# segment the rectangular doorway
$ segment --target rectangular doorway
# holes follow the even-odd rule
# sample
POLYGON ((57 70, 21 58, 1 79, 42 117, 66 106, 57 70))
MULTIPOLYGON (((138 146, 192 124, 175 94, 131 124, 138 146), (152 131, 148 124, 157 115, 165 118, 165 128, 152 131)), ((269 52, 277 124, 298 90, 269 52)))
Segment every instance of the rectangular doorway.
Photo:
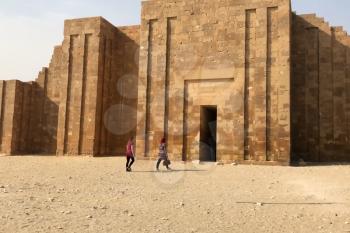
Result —
POLYGON ((216 156, 217 148, 217 141, 216 143, 217 135, 217 106, 201 106, 200 117, 200 157, 199 155, 200 161, 211 161, 215 162, 217 160, 216 156))

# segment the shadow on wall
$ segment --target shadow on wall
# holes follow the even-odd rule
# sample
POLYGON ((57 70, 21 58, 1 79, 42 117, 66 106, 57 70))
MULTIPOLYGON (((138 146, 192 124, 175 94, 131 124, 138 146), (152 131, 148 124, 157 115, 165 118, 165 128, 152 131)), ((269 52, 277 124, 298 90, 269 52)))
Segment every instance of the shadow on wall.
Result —
POLYGON ((32 140, 31 146, 30 144, 27 149, 27 153, 38 154, 56 154, 57 146, 57 134, 58 120, 59 104, 50 99, 47 92, 46 88, 42 88, 37 84, 35 82, 33 97, 35 105, 32 105, 33 109, 31 113, 29 113, 31 117, 31 121, 29 127, 32 128, 29 135, 28 141, 32 140))
MULTIPOLYGON (((99 155, 104 156, 113 156, 124 155, 125 151, 125 146, 128 140, 131 136, 135 136, 136 132, 137 118, 138 80, 139 50, 139 26, 131 26, 117 28, 115 38, 111 39, 111 64, 110 71, 111 76, 110 79, 104 77, 104 84, 105 88, 103 92, 103 116, 101 124, 101 134, 97 135, 100 141, 99 150, 99 155)), ((106 68, 108 73, 108 67, 104 67, 106 68)))
POLYGON ((46 96, 45 91, 35 82, 24 83, 16 80, 10 81, 1 81, 0 89, 1 93, 0 137, 1 153, 13 155, 24 154, 55 154, 56 150, 57 119, 58 109, 58 105, 52 101, 46 96))
POLYGON ((298 161, 301 159, 307 162, 350 162, 350 38, 344 30, 340 27, 331 27, 323 18, 319 18, 314 15, 293 15, 292 46, 292 78, 291 82, 292 90, 292 107, 291 111, 292 117, 292 161, 298 161))
POLYGON ((1 87, 0 152, 6 154, 38 154, 81 155, 120 155, 124 154, 126 142, 131 135, 135 135, 136 128, 139 44, 139 26, 116 27, 101 17, 66 20, 64 40, 62 45, 55 47, 49 67, 42 70, 35 82, 25 83, 18 81, 1 81, 1 87))

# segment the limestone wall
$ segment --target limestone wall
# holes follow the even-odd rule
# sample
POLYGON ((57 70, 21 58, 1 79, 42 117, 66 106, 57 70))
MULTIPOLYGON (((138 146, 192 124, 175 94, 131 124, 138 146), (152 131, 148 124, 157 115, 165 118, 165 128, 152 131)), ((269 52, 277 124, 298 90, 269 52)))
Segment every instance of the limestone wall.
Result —
POLYGON ((121 92, 131 94, 137 91, 137 82, 138 64, 135 60, 138 49, 138 27, 127 27, 119 29, 102 18, 91 18, 87 19, 66 21, 65 28, 65 39, 63 43, 63 57, 69 65, 64 68, 61 78, 61 92, 58 127, 58 154, 112 155, 123 153, 127 136, 135 132, 136 120, 136 99, 125 100, 115 93, 121 92), (120 129, 129 122, 131 127, 121 133, 120 129), (130 82, 134 85, 130 87, 119 82, 130 82), (115 138, 118 136, 123 138, 115 138), (129 111, 128 106, 132 111, 129 111))
POLYGON ((139 26, 134 26, 117 28, 101 17, 65 20, 64 38, 62 45, 55 47, 49 67, 43 68, 35 82, 25 83, 18 81, 2 81, 0 86, 1 100, 0 137, 1 153, 8 154, 47 154, 70 155, 119 155, 124 153, 124 145, 128 137, 136 132, 136 121, 139 26))
POLYGON ((125 146, 130 136, 136 134, 137 97, 138 83, 138 68, 139 46, 139 26, 130 26, 117 28, 113 27, 113 34, 107 35, 106 40, 106 46, 110 47, 109 52, 104 63, 106 72, 104 82, 103 101, 101 101, 103 108, 100 125, 101 130, 100 135, 99 154, 116 154, 121 155, 125 153, 125 146))
POLYGON ((31 83, 25 83, 15 80, 9 81, 1 81, 0 84, 1 107, 0 124, 0 152, 3 154, 18 154, 22 153, 27 150, 30 145, 27 140, 29 137, 29 131, 28 124, 29 120, 30 104, 30 98, 32 89, 31 83))
POLYGON ((350 161, 349 151, 350 152, 349 142, 350 138, 350 68, 350 38, 344 30, 340 27, 331 27, 327 22, 313 14, 308 15, 293 15, 292 50, 292 110, 292 120, 293 156, 296 161, 301 158, 307 161, 321 162, 338 161, 350 161))
POLYGON ((199 147, 199 119, 200 105, 216 105, 218 109, 218 130, 217 134, 218 160, 226 161, 257 162, 263 163, 268 162, 288 163, 290 159, 290 37, 290 0, 248 1, 217 0, 189 1, 169 0, 165 1, 143 1, 140 43, 140 50, 137 139, 137 154, 146 158, 153 158, 157 155, 158 145, 164 134, 168 139, 170 156, 174 159, 197 159, 199 147))
POLYGON ((31 136, 29 140, 32 146, 26 150, 27 153, 52 154, 56 154, 57 144, 58 111, 60 100, 60 88, 61 70, 64 65, 62 61, 62 47, 60 46, 55 47, 52 59, 48 68, 43 68, 35 82, 32 85, 33 92, 31 98, 31 111, 29 112, 30 120, 29 129, 30 127, 31 136))
POLYGON ((2 81, 1 84, 2 97, 1 116, 1 129, 0 133, 1 133, 0 137, 1 143, 1 152, 9 154, 16 150, 14 149, 13 139, 16 140, 16 135, 14 135, 14 128, 18 126, 18 122, 15 121, 13 117, 15 110, 16 102, 19 98, 16 99, 16 95, 17 81, 2 81))
POLYGON ((57 149, 57 154, 66 154, 75 155, 84 154, 91 155, 95 154, 95 145, 96 137, 95 133, 96 121, 96 114, 98 83, 101 76, 99 72, 100 50, 100 38, 102 18, 89 18, 85 19, 66 20, 65 25, 64 40, 62 46, 62 61, 64 64, 61 71, 60 86, 60 102, 58 116, 57 149))
POLYGON ((141 26, 116 27, 100 17, 66 20, 63 43, 55 48, 48 68, 43 68, 34 82, 0 81, 0 154, 108 155, 123 155, 128 137, 137 134, 137 156, 147 159, 157 157, 159 141, 165 136, 168 140, 168 150, 171 158, 177 160, 198 160, 202 146, 200 140, 201 119, 201 106, 211 106, 217 109, 217 131, 215 137, 217 141, 217 159, 224 162, 235 161, 242 163, 277 164, 289 164, 292 155, 294 160, 303 159, 309 161, 349 161, 350 143, 350 38, 340 27, 330 27, 324 20, 313 15, 298 16, 291 13, 290 0, 156 0, 142 2, 142 19, 141 26))
POLYGON ((29 150, 32 145, 30 143, 31 134, 29 125, 30 125, 31 110, 32 106, 32 102, 31 98, 33 90, 33 82, 29 82, 25 83, 21 82, 18 82, 18 90, 16 90, 16 94, 18 98, 15 110, 14 121, 18 123, 14 128, 15 133, 13 134, 17 138, 13 142, 15 148, 11 153, 18 154, 25 154, 29 150))

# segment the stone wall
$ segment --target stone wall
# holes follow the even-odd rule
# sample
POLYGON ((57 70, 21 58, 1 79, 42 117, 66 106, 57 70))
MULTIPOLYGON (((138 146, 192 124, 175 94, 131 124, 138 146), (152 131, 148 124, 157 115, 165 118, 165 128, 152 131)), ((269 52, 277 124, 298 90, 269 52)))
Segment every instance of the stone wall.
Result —
POLYGON ((292 46, 292 110, 292 125, 293 157, 295 161, 301 158, 307 161, 318 162, 343 161, 350 161, 349 151, 350 153, 350 96, 350 38, 344 30, 340 27, 331 27, 327 22, 313 14, 298 16, 294 14, 293 19, 292 46))
POLYGON ((60 102, 58 116, 57 149, 57 154, 81 155, 79 154, 95 155, 96 129, 96 120, 98 100, 98 86, 99 80, 103 77, 99 68, 101 58, 101 30, 102 18, 89 18, 85 19, 65 20, 64 40, 62 46, 62 61, 64 65, 61 70, 60 89, 60 102))
POLYGON ((0 81, 0 154, 47 154, 70 155, 123 155, 129 136, 137 135, 137 157, 145 159, 157 158, 159 142, 163 136, 167 138, 170 158, 176 160, 198 160, 205 145, 201 139, 201 129, 206 135, 210 130, 202 124, 215 116, 203 116, 204 112, 215 111, 217 121, 215 135, 207 140, 216 139, 216 159, 225 162, 236 161, 242 163, 273 164, 289 164, 290 159, 312 161, 350 161, 350 40, 348 35, 339 27, 331 27, 324 20, 313 15, 298 16, 291 13, 290 0, 156 0, 142 2, 142 20, 140 26, 116 27, 100 17, 66 20, 63 43, 55 48, 48 68, 43 68, 34 82, 0 81))
POLYGON ((58 110, 60 102, 60 90, 61 71, 63 66, 62 57, 62 47, 60 46, 55 47, 52 59, 48 68, 43 68, 35 82, 32 84, 33 92, 31 97, 32 101, 30 116, 30 123, 28 127, 30 128, 31 136, 30 140, 31 146, 26 152, 28 153, 41 154, 55 154, 57 147, 58 110))
POLYGON ((139 26, 131 26, 127 27, 113 28, 114 32, 107 39, 107 45, 111 47, 111 54, 106 57, 105 64, 107 72, 104 81, 103 102, 103 112, 101 124, 99 154, 116 154, 121 155, 125 153, 125 146, 130 136, 136 135, 136 128, 138 77, 139 38, 139 26))
POLYGON ((30 138, 28 125, 30 113, 31 99, 30 99, 32 87, 31 83, 25 83, 15 80, 9 81, 0 81, 0 100, 1 105, 0 110, 1 110, 0 121, 0 150, 2 154, 18 154, 22 153, 27 150, 30 145, 28 139, 30 138))
POLYGON ((1 131, 1 154, 48 154, 69 155, 119 155, 124 152, 124 144, 130 135, 135 134, 136 128, 138 53, 139 26, 134 26, 117 28, 101 17, 65 20, 64 39, 62 45, 55 47, 51 62, 48 68, 43 68, 35 82, 25 83, 17 81, 2 81, 0 86, 1 98, 1 131))
POLYGON ((140 51, 137 140, 137 155, 146 158, 153 158, 157 156, 158 145, 163 135, 168 138, 169 154, 172 159, 197 160, 200 146, 199 137, 200 105, 216 105, 218 110, 217 147, 217 159, 223 161, 231 161, 287 164, 290 159, 290 20, 290 0, 246 1, 218 0, 188 1, 168 0, 166 1, 143 1, 140 43, 140 51))
POLYGON ((127 93, 132 96, 132 92, 137 92, 137 83, 138 63, 135 59, 138 49, 138 26, 117 28, 105 20, 99 17, 86 19, 65 21, 65 39, 63 43, 63 57, 69 65, 64 68, 61 78, 62 88, 59 112, 58 131, 58 154, 115 155, 124 152, 124 144, 130 134, 135 133, 136 121, 136 99, 125 98, 117 93, 127 93), (127 130, 119 131, 127 123, 132 126, 127 130), (128 86, 128 82, 132 82, 133 86, 128 86), (128 107, 134 111, 129 111, 128 107), (118 136, 124 139, 117 138, 118 136))

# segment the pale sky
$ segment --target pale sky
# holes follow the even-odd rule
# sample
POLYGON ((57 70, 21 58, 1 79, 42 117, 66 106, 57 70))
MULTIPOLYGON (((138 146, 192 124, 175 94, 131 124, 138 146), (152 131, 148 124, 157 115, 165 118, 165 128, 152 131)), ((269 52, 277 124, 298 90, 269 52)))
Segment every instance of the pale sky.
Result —
MULTIPOLYGON (((95 0, 0 0, 0 80, 17 79, 25 81, 34 80, 41 68, 49 64, 54 46, 61 44, 63 37, 63 23, 65 19, 95 16, 102 16, 115 25, 130 25, 139 24, 141 7, 140 0, 105 0, 101 1, 95 0)), ((304 13, 315 13, 319 16, 322 16, 334 26, 343 26, 350 34, 350 14, 348 14, 350 7, 350 0, 293 0, 293 10, 299 14, 304 13)))

